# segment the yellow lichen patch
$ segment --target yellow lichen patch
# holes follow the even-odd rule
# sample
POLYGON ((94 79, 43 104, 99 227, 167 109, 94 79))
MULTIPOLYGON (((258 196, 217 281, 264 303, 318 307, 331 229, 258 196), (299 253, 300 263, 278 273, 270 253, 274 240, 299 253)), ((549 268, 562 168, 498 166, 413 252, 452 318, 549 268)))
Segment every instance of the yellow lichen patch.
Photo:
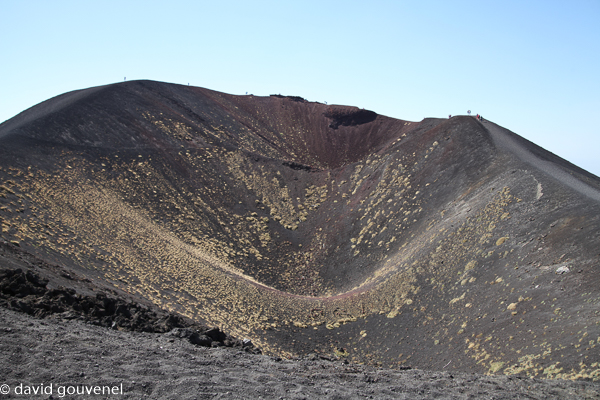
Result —
POLYGON ((490 363, 489 372, 491 373, 495 373, 499 371, 505 364, 505 362, 501 361, 495 361, 497 362, 492 362, 490 363))
POLYGON ((475 268, 476 264, 476 262, 475 260, 471 260, 465 265, 464 270, 466 272, 471 270, 475 268))
POLYGON ((460 297, 454 298, 449 302, 450 304, 451 305, 455 303, 464 299, 466 294, 466 292, 464 292, 460 297))
POLYGON ((509 237, 502 237, 500 238, 496 241, 496 245, 499 246, 503 244, 508 238, 509 237))

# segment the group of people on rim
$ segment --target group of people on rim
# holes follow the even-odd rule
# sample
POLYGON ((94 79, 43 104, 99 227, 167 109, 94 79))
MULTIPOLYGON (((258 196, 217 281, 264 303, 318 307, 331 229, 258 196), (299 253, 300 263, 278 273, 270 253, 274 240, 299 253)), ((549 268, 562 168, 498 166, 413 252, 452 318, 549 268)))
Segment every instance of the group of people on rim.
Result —
MULTIPOLYGON (((476 117, 478 120, 483 122, 484 121, 483 117, 479 114, 477 114, 476 117)), ((449 115, 448 117, 449 119, 452 118, 452 115, 449 115)), ((470 115, 470 110, 469 113, 470 115)))

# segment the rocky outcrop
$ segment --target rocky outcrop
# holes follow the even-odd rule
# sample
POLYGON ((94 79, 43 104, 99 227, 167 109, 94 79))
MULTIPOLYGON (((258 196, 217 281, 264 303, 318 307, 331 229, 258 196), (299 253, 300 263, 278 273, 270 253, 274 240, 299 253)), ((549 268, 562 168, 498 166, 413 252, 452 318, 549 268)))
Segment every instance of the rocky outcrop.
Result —
POLYGON ((0 271, 0 306, 41 318, 53 318, 65 320, 77 320, 117 330, 156 333, 167 333, 174 337, 185 338, 195 345, 213 347, 238 347, 254 353, 260 353, 260 350, 254 347, 251 342, 238 340, 224 333, 218 328, 207 328, 184 318, 180 315, 150 308, 125 299, 111 297, 99 292, 95 297, 81 295, 72 289, 63 287, 47 289, 48 280, 42 278, 30 271, 4 269, 0 271))

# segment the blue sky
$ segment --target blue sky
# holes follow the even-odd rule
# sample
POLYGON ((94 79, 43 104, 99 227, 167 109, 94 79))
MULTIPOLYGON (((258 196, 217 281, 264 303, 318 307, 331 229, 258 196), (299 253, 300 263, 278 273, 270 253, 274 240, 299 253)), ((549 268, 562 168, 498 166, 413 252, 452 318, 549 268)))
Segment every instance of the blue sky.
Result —
POLYGON ((0 122, 42 101, 67 91, 133 79, 148 79, 199 86, 234 94, 267 95, 277 93, 302 96, 308 100, 363 107, 384 115, 415 121, 428 117, 446 117, 450 114, 478 113, 600 177, 600 125, 597 120, 600 108, 600 0, 545 1, 292 1, 54 1, 0 0, 0 122))

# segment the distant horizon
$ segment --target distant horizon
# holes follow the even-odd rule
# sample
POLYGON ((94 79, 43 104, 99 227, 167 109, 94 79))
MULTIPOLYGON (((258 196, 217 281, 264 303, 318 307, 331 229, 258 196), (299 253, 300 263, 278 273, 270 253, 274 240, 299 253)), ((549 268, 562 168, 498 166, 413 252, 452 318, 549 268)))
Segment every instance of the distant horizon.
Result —
POLYGON ((4 3, 0 22, 4 60, 0 83, 0 119, 2 123, 36 104, 69 91, 132 80, 145 79, 196 86, 230 94, 266 96, 276 93, 299 96, 314 101, 354 106, 399 119, 418 121, 428 117, 441 118, 457 114, 478 113, 595 175, 600 177, 600 128, 593 118, 600 106, 600 2, 585 0, 569 3, 535 0, 526 3, 510 0, 500 4, 465 1, 446 2, 434 0, 415 2, 376 1, 367 7, 358 2, 308 2, 284 4, 272 1, 245 2, 232 0, 218 3, 175 0, 167 5, 157 2, 130 1, 125 4, 111 0, 91 5, 69 0, 60 0, 50 3, 28 1, 4 3))
MULTIPOLYGON (((126 79, 120 81, 77 89, 56 95, 40 102, 22 111, 23 112, 55 97, 71 92, 99 87, 114 85, 138 81, 149 81, 184 86, 197 87, 236 96, 245 96, 266 97, 275 96, 296 97, 300 97, 309 102, 331 105, 336 105, 358 107, 350 104, 329 103, 325 101, 313 100, 297 94, 279 93, 261 94, 245 93, 241 94, 237 93, 229 93, 202 86, 192 85, 188 83, 168 82, 151 79, 139 78, 137 79, 126 79)), ((468 110, 464 113, 450 114, 447 116, 426 116, 418 120, 411 120, 404 118, 392 117, 388 115, 382 114, 374 110, 369 110, 383 116, 413 122, 419 122, 425 119, 431 118, 438 119, 446 119, 450 117, 467 116, 475 117, 481 115, 468 110)), ((600 174, 596 174, 549 150, 530 140, 502 125, 501 121, 496 121, 489 119, 492 122, 501 126, 541 147, 555 155, 569 162, 575 166, 584 170, 600 178, 600 174)), ((4 121, 0 122, 0 125, 9 120, 19 115, 20 113, 4 121)))

